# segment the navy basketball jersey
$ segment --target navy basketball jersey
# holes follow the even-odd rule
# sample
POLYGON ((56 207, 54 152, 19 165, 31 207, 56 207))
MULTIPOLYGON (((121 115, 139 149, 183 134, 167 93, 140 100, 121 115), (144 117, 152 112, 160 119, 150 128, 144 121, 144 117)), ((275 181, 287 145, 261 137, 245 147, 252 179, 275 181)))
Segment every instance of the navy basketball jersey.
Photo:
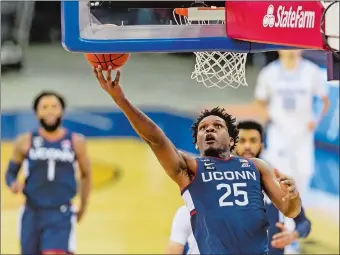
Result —
POLYGON ((25 184, 24 193, 26 197, 27 204, 36 207, 49 208, 58 207, 65 204, 69 204, 77 191, 77 187, 75 173, 76 156, 72 146, 72 133, 68 132, 60 139, 53 141, 47 140, 37 132, 33 132, 31 135, 31 144, 26 157, 25 166, 25 184))
POLYGON ((230 159, 226 160, 208 157, 197 158, 197 172, 193 180, 182 192, 182 196, 190 212, 192 229, 201 254, 265 254, 268 250, 268 239, 267 235, 268 219, 264 207, 264 200, 261 183, 260 174, 253 162, 233 155, 230 159))

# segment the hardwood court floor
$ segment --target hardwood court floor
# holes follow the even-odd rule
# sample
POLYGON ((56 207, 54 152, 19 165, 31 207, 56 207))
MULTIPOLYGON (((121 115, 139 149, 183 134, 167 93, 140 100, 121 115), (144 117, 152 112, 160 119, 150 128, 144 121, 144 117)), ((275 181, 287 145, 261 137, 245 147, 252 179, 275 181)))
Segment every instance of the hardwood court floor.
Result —
MULTIPOLYGON (((77 229, 77 254, 112 254, 116 253, 141 254, 162 254, 169 236, 172 218, 176 210, 182 203, 179 190, 166 175, 160 166, 157 160, 145 144, 137 140, 104 140, 88 140, 89 153, 92 159, 94 183, 94 188, 88 213, 77 229)), ((17 216, 20 205, 23 200, 21 196, 13 196, 4 185, 2 177, 1 188, 1 254, 19 254, 19 250, 17 234, 17 216)), ((304 248, 310 253, 336 254, 339 250, 338 242, 339 238, 338 224, 322 218, 318 212, 309 212, 314 224, 311 240, 304 248)), ((2 149, 1 162, 2 176, 8 161, 12 147, 11 143, 2 143, 2 149)))
MULTIPOLYGON (((169 236, 171 221, 176 210, 182 203, 179 190, 166 175, 149 149, 141 142, 137 140, 123 141, 96 140, 88 142, 89 152, 91 156, 93 166, 94 188, 88 212, 84 221, 78 225, 77 234, 78 243, 77 248, 77 254, 148 253, 162 253, 169 236), (119 174, 115 181, 114 174, 119 170, 119 174)), ((1 220, 1 254, 18 254, 17 223, 17 214, 22 198, 11 194, 1 184, 2 203, 1 220)), ((2 170, 6 166, 11 150, 11 144, 3 143, 2 148, 2 170)))

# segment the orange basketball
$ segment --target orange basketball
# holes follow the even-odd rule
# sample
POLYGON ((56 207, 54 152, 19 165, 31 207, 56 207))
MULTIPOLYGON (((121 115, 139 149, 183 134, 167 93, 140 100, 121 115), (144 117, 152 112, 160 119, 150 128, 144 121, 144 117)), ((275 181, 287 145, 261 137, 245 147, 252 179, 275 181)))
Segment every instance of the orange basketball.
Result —
POLYGON ((129 58, 130 54, 120 54, 122 53, 114 54, 97 54, 87 53, 86 52, 85 57, 92 66, 96 67, 100 65, 101 66, 103 70, 108 70, 109 66, 111 66, 113 70, 118 69, 124 65, 127 61, 129 58))

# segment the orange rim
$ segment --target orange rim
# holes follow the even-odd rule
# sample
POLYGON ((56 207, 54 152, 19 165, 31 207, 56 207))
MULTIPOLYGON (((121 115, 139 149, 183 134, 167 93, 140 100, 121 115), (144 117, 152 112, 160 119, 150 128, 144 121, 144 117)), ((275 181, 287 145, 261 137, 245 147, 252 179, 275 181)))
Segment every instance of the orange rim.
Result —
MULTIPOLYGON (((200 11, 208 11, 206 10, 215 11, 220 11, 226 9, 223 7, 198 7, 197 10, 200 11)), ((175 12, 177 15, 186 16, 187 18, 188 14, 188 9, 190 8, 175 8, 175 12)))
POLYGON ((175 12, 177 15, 186 16, 187 18, 188 14, 188 8, 177 8, 176 7, 175 12))

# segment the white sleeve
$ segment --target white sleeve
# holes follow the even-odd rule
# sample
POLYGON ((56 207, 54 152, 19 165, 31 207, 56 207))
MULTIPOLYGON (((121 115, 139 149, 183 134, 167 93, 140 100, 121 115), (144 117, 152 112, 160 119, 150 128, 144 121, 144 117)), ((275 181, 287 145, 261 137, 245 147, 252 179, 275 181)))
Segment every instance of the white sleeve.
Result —
POLYGON ((265 67, 260 73, 257 79, 257 82, 255 88, 255 99, 262 101, 266 101, 268 100, 270 95, 269 94, 270 90, 269 92, 268 80, 269 78, 267 68, 265 67))
POLYGON ((188 210, 184 205, 177 210, 172 223, 172 228, 170 238, 170 240, 180 244, 184 245, 187 243, 189 235, 190 235, 191 231, 190 215, 188 210))
POLYGON ((312 70, 314 71, 310 73, 314 74, 313 75, 313 80, 312 78, 313 86, 313 93, 315 96, 322 97, 327 96, 327 81, 326 76, 327 76, 324 70, 323 70, 318 67, 317 66, 316 70, 312 70))

